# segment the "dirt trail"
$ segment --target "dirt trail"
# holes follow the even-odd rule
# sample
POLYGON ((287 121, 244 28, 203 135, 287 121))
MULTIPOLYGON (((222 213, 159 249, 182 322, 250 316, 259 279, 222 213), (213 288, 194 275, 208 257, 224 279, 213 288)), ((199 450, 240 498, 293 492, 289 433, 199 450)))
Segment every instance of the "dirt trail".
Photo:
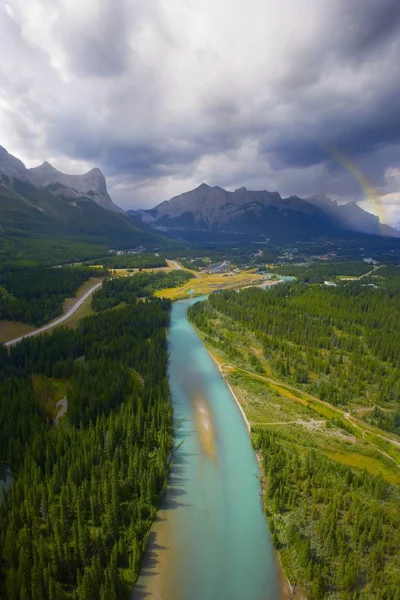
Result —
POLYGON ((363 440, 384 456, 394 462, 400 470, 400 465, 397 460, 369 440, 365 438, 365 434, 369 433, 378 437, 385 441, 398 447, 400 447, 400 442, 390 437, 384 435, 367 426, 365 423, 359 421, 348 413, 314 396, 287 383, 278 381, 268 377, 257 374, 242 368, 220 362, 213 356, 214 360, 219 363, 221 369, 224 367, 230 370, 234 369, 247 374, 252 377, 279 387, 285 388, 298 394, 337 413, 339 417, 347 421, 361 432, 363 440))
POLYGON ((65 397, 61 399, 56 403, 56 407, 59 407, 59 410, 54 420, 54 426, 58 426, 59 422, 62 417, 66 413, 68 408, 68 403, 66 395, 65 397))

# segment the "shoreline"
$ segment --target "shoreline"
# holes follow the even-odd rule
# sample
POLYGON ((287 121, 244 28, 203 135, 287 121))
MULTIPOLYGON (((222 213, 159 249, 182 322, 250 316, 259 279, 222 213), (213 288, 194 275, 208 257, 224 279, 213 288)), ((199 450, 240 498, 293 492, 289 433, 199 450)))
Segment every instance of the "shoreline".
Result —
MULTIPOLYGON (((296 585, 294 591, 282 563, 280 552, 274 547, 274 551, 277 565, 278 575, 280 583, 280 600, 307 600, 307 597, 304 595, 300 586, 296 585)), ((249 434, 251 434, 251 425, 236 395, 227 380, 225 375, 222 370, 221 364, 209 349, 205 343, 197 327, 192 324, 202 341, 208 353, 216 365, 239 409, 249 434)), ((254 451, 260 470, 262 483, 261 487, 263 488, 263 484, 264 476, 259 455, 254 451)))

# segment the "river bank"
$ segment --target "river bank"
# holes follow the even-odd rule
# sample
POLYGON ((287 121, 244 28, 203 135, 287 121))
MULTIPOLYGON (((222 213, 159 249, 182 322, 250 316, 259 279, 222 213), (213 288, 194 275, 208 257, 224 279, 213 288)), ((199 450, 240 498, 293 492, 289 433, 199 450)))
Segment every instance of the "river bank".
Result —
MULTIPOLYGON (((292 585, 283 566, 279 551, 275 549, 275 553, 279 576, 280 590, 280 596, 281 600, 307 600, 306 594, 300 585, 292 585)), ((192 324, 203 343, 208 353, 214 362, 230 391, 239 409, 250 436, 251 436, 251 425, 239 400, 226 378, 226 374, 222 368, 222 364, 212 352, 204 340, 200 330, 192 324)), ((256 458, 259 465, 262 481, 265 477, 262 470, 262 467, 259 455, 255 453, 256 458)), ((265 481, 260 482, 264 489, 265 481)))

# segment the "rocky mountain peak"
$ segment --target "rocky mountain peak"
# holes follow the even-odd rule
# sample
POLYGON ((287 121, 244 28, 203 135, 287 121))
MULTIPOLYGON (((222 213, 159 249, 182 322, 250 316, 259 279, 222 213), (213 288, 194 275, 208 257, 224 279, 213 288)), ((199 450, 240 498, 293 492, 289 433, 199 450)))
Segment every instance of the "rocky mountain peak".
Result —
POLYGON ((42 165, 28 170, 30 182, 36 186, 45 189, 58 197, 71 198, 87 198, 92 200, 104 208, 113 212, 122 213, 125 212, 113 203, 107 191, 106 179, 100 169, 94 168, 84 174, 78 175, 71 175, 63 173, 52 166, 49 162, 45 161, 42 165))
POLYGON ((27 179, 27 170, 23 162, 18 159, 8 152, 4 147, 0 146, 0 176, 4 184, 7 184, 11 178, 27 179))
POLYGON ((217 186, 212 187, 204 183, 196 188, 163 202, 150 211, 144 211, 142 219, 157 228, 184 231, 209 231, 247 233, 272 237, 278 234, 299 238, 318 235, 323 231, 325 235, 337 235, 339 231, 350 230, 373 234, 399 235, 396 231, 390 228, 382 229, 378 218, 355 205, 340 205, 323 194, 317 194, 309 198, 303 199, 296 195, 284 198, 277 192, 270 192, 265 190, 255 191, 248 190, 243 186, 231 192, 217 186))
POLYGON ((58 170, 47 161, 36 167, 27 169, 23 162, 8 152, 4 147, 0 145, 0 185, 13 188, 13 180, 27 181, 36 187, 44 189, 51 194, 60 198, 72 199, 79 198, 87 198, 104 208, 112 212, 124 214, 123 210, 114 204, 109 196, 105 177, 99 168, 94 168, 84 174, 78 175, 68 175, 58 170))

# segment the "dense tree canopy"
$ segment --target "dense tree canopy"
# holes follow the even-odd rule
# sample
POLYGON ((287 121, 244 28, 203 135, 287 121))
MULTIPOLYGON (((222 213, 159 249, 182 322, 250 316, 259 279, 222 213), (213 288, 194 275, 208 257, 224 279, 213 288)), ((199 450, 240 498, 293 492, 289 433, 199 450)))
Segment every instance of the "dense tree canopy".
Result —
POLYGON ((399 433, 400 391, 400 337, 392 334, 397 330, 400 319, 400 307, 397 294, 386 288, 376 289, 358 282, 335 288, 297 284, 275 286, 265 291, 253 287, 239 292, 225 291, 212 294, 208 302, 194 305, 190 310, 191 319, 205 331, 212 326, 206 325, 213 311, 225 315, 244 328, 255 332, 263 346, 264 354, 276 376, 304 387, 334 405, 348 406, 358 402, 368 405, 390 406, 393 411, 380 421, 386 429, 399 433))
POLYGON ((53 334, 27 339, 11 349, 9 356, 3 349, 0 356, 0 461, 11 469, 14 480, 10 491, 0 504, 1 597, 12 600, 33 599, 111 599, 123 596, 137 576, 149 529, 165 485, 172 442, 172 417, 166 373, 167 351, 165 330, 169 321, 170 301, 153 299, 124 308, 84 319, 77 330, 56 330, 53 334), (41 403, 33 384, 32 374, 40 374, 51 382, 66 380, 68 407, 67 413, 57 428, 41 410, 41 403))
POLYGON ((337 276, 354 277, 365 275, 373 269, 372 265, 359 261, 348 261, 344 262, 336 261, 328 261, 324 262, 311 262, 303 265, 277 266, 272 269, 272 272, 276 272, 282 275, 286 275, 295 276, 299 281, 307 283, 323 283, 326 279, 336 278, 337 276))
POLYGON ((400 573, 398 559, 400 536, 398 508, 400 500, 400 489, 386 483, 381 479, 337 464, 312 449, 300 451, 298 446, 270 431, 258 429, 253 434, 253 442, 256 450, 261 456, 262 467, 266 476, 265 505, 274 544, 279 549, 289 548, 291 560, 290 568, 293 581, 306 584, 311 600, 322 600, 326 598, 339 598, 343 600, 400 600, 400 573))
POLYGON ((39 326, 51 320, 62 313, 62 304, 65 298, 73 296, 80 286, 86 281, 92 277, 104 275, 105 271, 83 267, 71 267, 49 268, 36 267, 22 270, 12 270, 0 272, 0 320, 7 320, 20 321, 39 326))
POLYGON ((92 304, 95 311, 99 311, 111 308, 122 303, 131 304, 136 302, 138 298, 143 298, 151 295, 154 291, 166 288, 180 286, 193 277, 191 274, 183 270, 174 270, 176 271, 149 273, 140 273, 130 277, 122 277, 110 279, 104 282, 102 288, 94 293, 92 304))
POLYGON ((104 267, 111 269, 125 268, 130 269, 144 269, 166 267, 167 265, 165 258, 149 252, 142 252, 144 253, 132 254, 123 254, 110 256, 102 261, 104 267))
MULTIPOLYGON (((369 408, 365 420, 400 434, 400 342, 396 333, 400 317, 398 297, 399 273, 390 268, 382 284, 368 278, 336 288, 301 284, 281 284, 266 290, 251 288, 238 292, 222 291, 211 294, 208 301, 196 303, 189 310, 189 316, 213 349, 227 357, 232 370, 266 374, 274 381, 290 382, 292 390, 304 389, 334 405, 342 405, 346 411, 361 404, 369 408), (247 359, 244 355, 243 340, 256 341, 260 351, 257 356, 246 346, 247 359)), ((274 544, 279 549, 292 583, 303 584, 311 600, 400 600, 400 572, 398 559, 400 548, 400 488, 362 470, 340 464, 340 459, 356 451, 342 433, 343 456, 322 455, 323 447, 314 441, 330 434, 330 427, 339 426, 351 439, 352 431, 346 432, 346 422, 327 420, 315 437, 289 418, 279 419, 279 434, 266 423, 252 430, 252 438, 265 476, 264 489, 265 506, 274 544)), ((357 465, 356 454, 349 464, 357 465)))

